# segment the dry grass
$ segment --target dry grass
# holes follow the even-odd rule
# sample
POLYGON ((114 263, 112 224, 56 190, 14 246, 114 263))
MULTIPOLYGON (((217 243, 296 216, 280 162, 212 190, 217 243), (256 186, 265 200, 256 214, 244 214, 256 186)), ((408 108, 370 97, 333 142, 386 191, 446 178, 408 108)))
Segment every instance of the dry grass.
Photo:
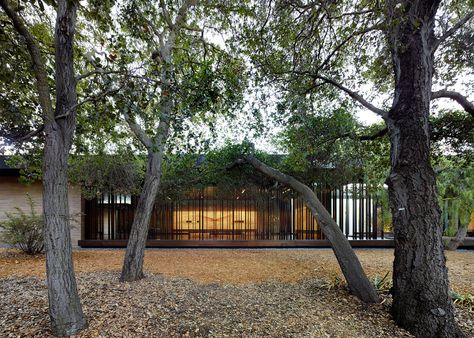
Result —
MULTIPOLYGON (((335 275, 341 275, 337 262, 331 250, 245 250, 199 249, 190 250, 180 249, 162 249, 158 250, 147 250, 145 257, 145 272, 160 273, 170 277, 183 277, 206 283, 217 282, 228 284, 237 284, 256 283, 269 281, 298 282, 311 276, 321 280, 332 280, 335 275)), ((76 272, 120 271, 122 266, 124 250, 80 250, 74 252, 74 261, 76 272)), ((36 276, 45 277, 44 256, 31 257, 15 251, 0 249, 0 278, 16 276, 36 276)), ((446 252, 451 285, 454 290, 463 294, 474 294, 474 251, 446 252)), ((392 271, 393 250, 355 250, 365 270, 370 277, 383 276, 388 271, 392 271)))

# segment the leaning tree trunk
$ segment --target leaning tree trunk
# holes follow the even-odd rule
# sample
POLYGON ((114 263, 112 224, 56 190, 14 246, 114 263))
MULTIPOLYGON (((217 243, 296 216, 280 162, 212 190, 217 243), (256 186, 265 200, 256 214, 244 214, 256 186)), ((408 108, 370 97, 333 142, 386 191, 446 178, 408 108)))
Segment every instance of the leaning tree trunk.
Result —
POLYGON ((127 281, 135 281, 144 278, 143 267, 144 255, 149 224, 160 182, 163 155, 169 132, 170 124, 170 117, 173 110, 173 101, 170 95, 171 91, 171 76, 173 68, 171 61, 171 52, 174 41, 174 32, 167 43, 161 46, 160 53, 163 61, 161 73, 161 82, 160 121, 155 136, 152 140, 141 127, 128 117, 127 121, 132 130, 142 143, 148 149, 148 160, 145 180, 135 213, 124 259, 124 262, 120 279, 122 282, 127 281))
POLYGON ((463 337, 455 322, 453 305, 448 292, 448 277, 442 241, 442 228, 440 220, 440 211, 437 201, 435 174, 430 163, 430 145, 428 120, 433 70, 433 55, 431 44, 434 38, 433 25, 439 1, 420 1, 413 3, 407 1, 399 7, 407 11, 399 15, 402 20, 391 33, 392 56, 395 72, 395 97, 393 105, 386 118, 391 144, 391 173, 387 180, 394 227, 395 255, 393 277, 393 298, 392 313, 397 324, 405 328, 418 337, 463 337))
POLYGON ((75 128, 75 107, 76 101, 75 82, 73 66, 73 43, 76 15, 76 7, 73 2, 63 1, 58 1, 57 18, 55 31, 56 65, 56 109, 54 115, 50 114, 45 117, 45 137, 43 175, 43 209, 45 220, 45 235, 46 267, 48 288, 49 310, 53 332, 59 336, 71 336, 88 326, 83 313, 77 289, 73 265, 70 232, 70 220, 68 202, 68 156, 75 128))
POLYGON ((268 166, 252 156, 244 156, 244 160, 266 175, 279 182, 289 186, 299 193, 314 216, 331 245, 347 282, 350 291, 361 300, 368 303, 374 303, 379 301, 377 293, 365 274, 357 257, 349 242, 342 232, 339 227, 311 189, 291 176, 280 172, 275 169, 268 166))
POLYGON ((468 225, 466 225, 466 226, 458 228, 456 235, 454 238, 448 238, 448 240, 446 244, 445 245, 445 249, 451 251, 456 251, 458 248, 463 242, 467 234, 468 230, 468 225))
POLYGON ((160 182, 162 155, 163 157, 163 150, 156 152, 149 152, 145 180, 137 206, 127 246, 120 281, 135 281, 144 278, 143 267, 144 255, 150 220, 159 186, 160 182))

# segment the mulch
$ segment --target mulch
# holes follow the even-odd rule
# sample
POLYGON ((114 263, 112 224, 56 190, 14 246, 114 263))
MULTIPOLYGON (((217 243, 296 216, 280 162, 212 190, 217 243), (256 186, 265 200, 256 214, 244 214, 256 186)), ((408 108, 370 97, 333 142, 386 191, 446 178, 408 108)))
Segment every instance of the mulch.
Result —
MULTIPOLYGON (((123 250, 83 250, 73 252, 78 284, 84 311, 89 321, 89 328, 81 333, 80 337, 411 337, 408 333, 394 324, 389 313, 391 298, 385 294, 383 304, 367 305, 347 293, 346 289, 328 288, 335 276, 341 274, 331 250, 147 250, 145 265, 148 277, 135 283, 119 283, 118 279, 123 257, 123 250)), ((44 257, 29 257, 14 251, 1 250, 0 255, 0 337, 47 337, 51 335, 47 310, 47 291, 44 279, 44 257)), ((447 256, 452 287, 459 293, 474 294, 474 252, 448 252, 447 256)), ((357 254, 369 276, 382 276, 391 269, 393 250, 357 250, 357 254)), ((456 310, 457 320, 467 334, 474 337, 474 313, 469 308, 458 306, 456 310)))

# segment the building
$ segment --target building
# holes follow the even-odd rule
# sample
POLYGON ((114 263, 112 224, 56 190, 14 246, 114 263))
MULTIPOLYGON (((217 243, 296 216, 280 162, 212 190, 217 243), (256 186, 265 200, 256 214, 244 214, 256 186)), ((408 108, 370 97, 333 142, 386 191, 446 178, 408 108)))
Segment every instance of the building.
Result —
MULTIPOLYGON (((289 189, 284 187, 272 188, 264 188, 256 186, 247 186, 234 191, 221 191, 215 187, 208 187, 204 189, 193 189, 181 199, 175 200, 165 197, 157 200, 150 223, 149 234, 150 245, 163 246, 183 245, 188 246, 314 246, 316 241, 324 240, 324 235, 311 213, 302 200, 289 189)), ((138 197, 132 196, 104 194, 99 198, 85 201, 84 238, 79 244, 83 246, 125 246, 138 197)), ((383 238, 384 234, 377 221, 377 202, 364 192, 364 185, 347 185, 344 190, 316 189, 322 202, 341 226, 341 230, 351 239, 361 239, 370 240, 383 238)))
MULTIPOLYGON (((0 155, 0 221, 7 219, 6 218, 5 212, 14 212, 14 208, 17 207, 27 212, 29 209, 27 194, 29 194, 34 202, 38 212, 41 213, 42 207, 42 186, 41 182, 37 182, 30 184, 23 184, 19 182, 20 172, 19 168, 11 168, 5 163, 6 157, 0 155)), ((82 218, 83 206, 83 200, 81 196, 81 190, 79 186, 70 185, 69 190, 69 197, 68 201, 71 215, 71 236, 73 245, 77 246, 81 236, 83 222, 82 218)))
MULTIPOLYGON (((215 187, 200 189, 193 188, 182 198, 175 200, 165 196, 157 199, 150 223, 147 246, 166 247, 310 247, 329 245, 316 221, 301 199, 291 189, 284 187, 261 187, 253 185, 237 189, 222 191, 215 187)), ((95 199, 87 200, 82 197, 80 187, 70 184, 69 191, 69 204, 70 212, 73 217, 71 235, 73 246, 92 247, 125 247, 139 197, 127 195, 116 195, 105 193, 95 199)), ((380 223, 381 211, 378 201, 371 196, 363 184, 349 184, 339 189, 330 189, 316 184, 314 188, 320 200, 333 217, 353 246, 392 246, 391 233, 386 233, 380 223)), ((4 158, 0 158, 0 220, 5 218, 5 213, 17 207, 27 210, 28 206, 26 198, 27 192, 34 199, 39 212, 42 205, 42 187, 40 182, 28 185, 19 182, 19 170, 6 165, 4 158)))

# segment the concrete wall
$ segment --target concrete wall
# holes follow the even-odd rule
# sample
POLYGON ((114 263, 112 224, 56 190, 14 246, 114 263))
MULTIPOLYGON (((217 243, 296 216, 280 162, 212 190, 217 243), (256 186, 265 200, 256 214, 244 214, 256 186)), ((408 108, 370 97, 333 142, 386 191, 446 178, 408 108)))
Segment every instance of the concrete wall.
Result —
MULTIPOLYGON (((4 220, 6 217, 5 212, 15 212, 14 208, 18 207, 27 212, 29 211, 29 207, 26 195, 28 192, 36 204, 36 209, 40 214, 42 211, 42 186, 40 181, 33 184, 27 185, 19 183, 18 177, 10 176, 0 176, 0 220, 4 220)), ((68 198, 70 213, 73 216, 71 232, 72 245, 77 248, 78 242, 81 238, 81 192, 80 187, 70 185, 69 188, 69 198, 68 198)))

